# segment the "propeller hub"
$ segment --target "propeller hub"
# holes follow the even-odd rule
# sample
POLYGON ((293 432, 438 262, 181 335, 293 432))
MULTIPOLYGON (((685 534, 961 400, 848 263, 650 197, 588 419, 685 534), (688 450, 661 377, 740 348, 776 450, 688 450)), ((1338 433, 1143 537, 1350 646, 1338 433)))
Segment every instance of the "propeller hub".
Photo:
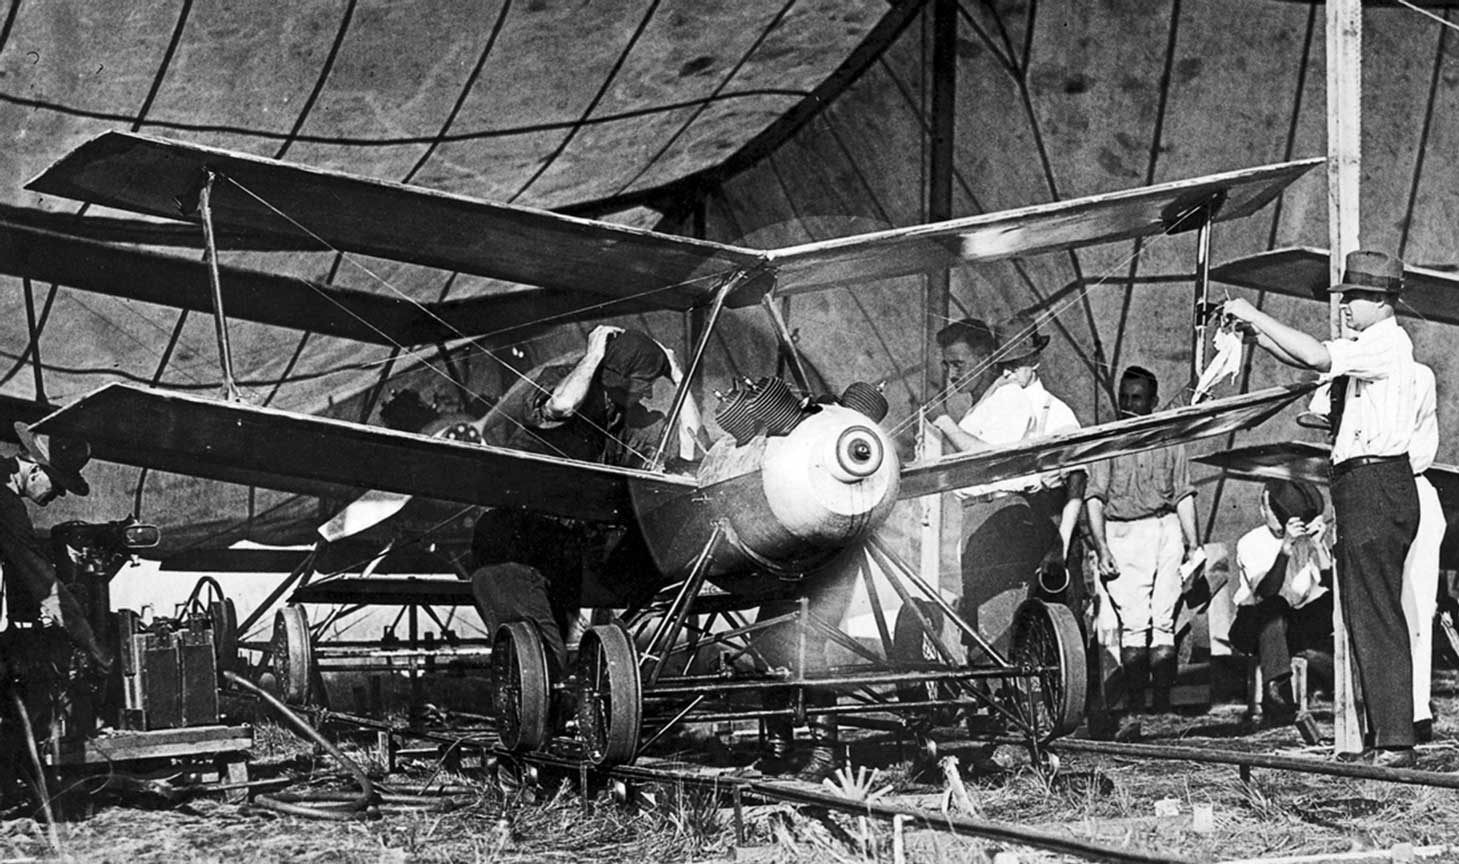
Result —
POLYGON ((863 426, 857 425, 845 429, 838 437, 835 450, 835 460, 845 481, 852 482, 873 475, 879 470, 883 462, 885 453, 880 437, 873 430, 863 426))

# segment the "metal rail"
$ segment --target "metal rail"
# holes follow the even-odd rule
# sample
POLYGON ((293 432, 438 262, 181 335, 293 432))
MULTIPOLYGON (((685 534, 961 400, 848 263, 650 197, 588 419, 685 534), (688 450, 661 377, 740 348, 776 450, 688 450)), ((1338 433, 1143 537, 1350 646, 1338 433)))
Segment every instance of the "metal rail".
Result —
POLYGON ((1185 862, 1194 860, 1171 854, 1118 848, 1080 840, 1065 834, 1014 824, 944 813, 881 801, 855 800, 804 784, 652 767, 640 764, 617 766, 607 770, 594 769, 565 753, 514 754, 505 750, 490 736, 457 738, 432 731, 392 725, 381 721, 333 712, 322 712, 328 719, 445 745, 478 747, 498 759, 575 774, 584 786, 592 776, 625 783, 670 783, 732 794, 736 811, 736 826, 742 825, 741 806, 744 798, 819 807, 852 815, 891 820, 901 817, 927 829, 960 835, 1008 842, 1079 857, 1091 861, 1122 862, 1185 862))
MULTIPOLYGON (((1265 768, 1356 779, 1366 779, 1459 790, 1459 774, 1407 768, 1386 768, 1363 763, 1327 761, 1310 758, 1175 746, 1140 744, 1063 738, 1049 742, 1046 746, 1058 750, 1148 759, 1158 759, 1239 766, 1245 780, 1251 768, 1265 768)), ((1023 744, 1022 739, 1002 738, 997 743, 1023 744)))

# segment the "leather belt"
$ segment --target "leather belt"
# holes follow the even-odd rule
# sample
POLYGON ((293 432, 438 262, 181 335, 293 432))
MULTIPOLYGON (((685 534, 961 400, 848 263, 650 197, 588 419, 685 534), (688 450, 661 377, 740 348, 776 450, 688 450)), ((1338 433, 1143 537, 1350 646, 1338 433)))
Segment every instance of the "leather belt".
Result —
POLYGON ((1366 466, 1401 461, 1409 461, 1407 454, 1386 456, 1360 456, 1347 459, 1333 465, 1331 469, 1332 476, 1336 477, 1347 473, 1357 468, 1366 466))

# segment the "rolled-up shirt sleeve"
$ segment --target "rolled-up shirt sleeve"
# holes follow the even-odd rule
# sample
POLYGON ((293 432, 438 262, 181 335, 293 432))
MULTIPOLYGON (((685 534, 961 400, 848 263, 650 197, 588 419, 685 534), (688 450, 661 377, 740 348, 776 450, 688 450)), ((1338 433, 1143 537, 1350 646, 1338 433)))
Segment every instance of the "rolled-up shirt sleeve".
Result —
POLYGON ((1324 342, 1331 362, 1330 372, 1335 375, 1347 375, 1365 381, 1381 380, 1391 374, 1396 360, 1402 356, 1395 336, 1400 332, 1397 324, 1389 320, 1372 326, 1357 339, 1338 339, 1324 342))

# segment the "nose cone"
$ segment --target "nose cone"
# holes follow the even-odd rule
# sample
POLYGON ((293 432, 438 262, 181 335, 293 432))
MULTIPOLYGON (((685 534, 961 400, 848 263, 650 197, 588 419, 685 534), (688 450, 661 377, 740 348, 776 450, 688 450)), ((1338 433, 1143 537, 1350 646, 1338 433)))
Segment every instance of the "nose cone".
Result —
POLYGON ((883 431, 860 412, 829 404, 816 414, 806 417, 791 434, 767 440, 762 479, 766 499, 780 524, 792 534, 820 545, 838 545, 868 534, 886 518, 895 502, 900 469, 894 446, 883 431))

